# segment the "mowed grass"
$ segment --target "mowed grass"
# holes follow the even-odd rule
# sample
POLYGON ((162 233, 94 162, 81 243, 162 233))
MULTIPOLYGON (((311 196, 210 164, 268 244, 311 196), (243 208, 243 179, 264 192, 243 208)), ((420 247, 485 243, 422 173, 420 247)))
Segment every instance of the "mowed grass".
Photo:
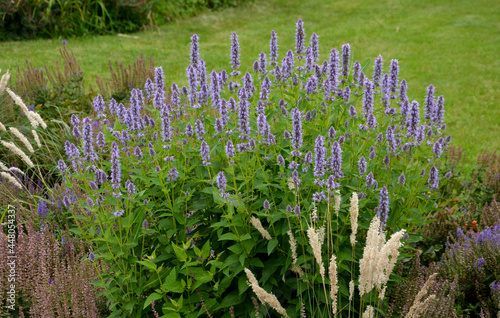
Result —
MULTIPOLYGON (((320 36, 320 60, 327 59, 332 48, 340 49, 343 44, 350 43, 354 60, 364 61, 370 59, 371 63, 366 73, 371 77, 373 70, 373 61, 380 53, 384 58, 384 72, 389 72, 390 59, 399 59, 400 79, 408 80, 410 100, 417 100, 423 108, 427 85, 432 84, 436 87, 436 96, 445 95, 445 120, 455 145, 462 145, 471 161, 487 146, 490 150, 500 148, 500 0, 415 1, 374 0, 357 2, 349 0, 325 1, 276 0, 272 1, 257 0, 239 7, 205 14, 169 24, 154 30, 134 34, 130 37, 109 36, 68 39, 68 47, 74 51, 85 73, 87 82, 95 83, 95 75, 109 77, 108 60, 132 63, 142 52, 147 58, 152 53, 156 66, 163 66, 168 85, 174 82, 182 85, 186 83, 185 70, 189 62, 190 37, 195 33, 200 37, 201 58, 205 59, 208 71, 229 68, 230 35, 235 30, 239 38, 243 71, 249 70, 261 51, 269 53, 270 31, 275 30, 279 36, 280 61, 288 49, 294 48, 295 23, 300 18, 304 21, 307 40, 314 31, 320 36)), ((0 43, 0 68, 14 70, 28 59, 36 66, 50 65, 60 58, 58 51, 62 39, 0 43)))

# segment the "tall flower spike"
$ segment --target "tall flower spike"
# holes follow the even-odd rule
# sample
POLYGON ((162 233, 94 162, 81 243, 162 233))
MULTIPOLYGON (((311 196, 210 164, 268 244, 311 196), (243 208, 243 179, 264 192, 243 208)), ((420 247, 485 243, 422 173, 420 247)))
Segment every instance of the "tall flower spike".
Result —
POLYGON ((299 149, 301 148, 303 140, 302 130, 301 113, 298 107, 297 107, 292 110, 292 122, 293 126, 292 135, 292 148, 295 150, 292 152, 292 156, 300 156, 301 153, 300 153, 299 149))
POLYGON ((349 71, 350 51, 350 45, 348 44, 346 44, 342 46, 342 76, 346 77, 349 75, 349 71))
POLYGON ((361 156, 361 157, 358 162, 358 168, 359 174, 360 176, 366 173, 366 167, 367 165, 366 160, 364 156, 361 156))
POLYGON ((420 123, 419 106, 418 102, 414 101, 413 101, 410 109, 410 113, 408 117, 407 116, 407 120, 406 124, 408 133, 406 134, 409 136, 416 136, 417 130, 418 127, 420 123))
POLYGON ((371 113, 373 113, 374 92, 374 84, 373 84, 368 80, 366 80, 365 84, 365 88, 363 100, 363 106, 364 116, 367 117, 371 113))
POLYGON ((199 37, 195 33, 191 38, 191 48, 190 61, 193 66, 197 66, 199 58, 199 37))
POLYGON ((339 53, 336 49, 332 49, 330 56, 329 69, 329 77, 328 77, 330 85, 329 89, 330 91, 330 95, 334 95, 338 87, 339 83, 338 79, 339 75, 339 53))
POLYGON ((196 101, 197 85, 196 72, 197 72, 195 67, 191 65, 189 65, 187 69, 188 84, 189 88, 189 93, 188 98, 189 102, 192 107, 195 107, 196 101))
POLYGON ((342 151, 340 145, 336 140, 332 145, 331 152, 332 150, 332 172, 335 176, 336 178, 340 178, 344 176, 344 175, 342 171, 342 151))
POLYGON ((240 74, 240 72, 235 70, 239 69, 240 64, 239 55, 239 46, 237 34, 234 31, 231 36, 231 42, 232 40, 231 48, 231 52, 230 57, 231 61, 230 62, 231 66, 234 70, 231 74, 231 76, 236 76, 240 74))
POLYGON ((400 84, 399 97, 401 107, 402 105, 402 104, 407 98, 407 92, 408 88, 407 83, 405 79, 403 79, 400 84))
POLYGON ((436 189, 439 187, 439 180, 438 171, 436 167, 434 165, 430 170, 428 182, 430 188, 435 190, 436 189))
POLYGON ((318 36, 316 33, 312 33, 311 38, 311 45, 313 57, 314 62, 318 62, 319 60, 319 45, 318 36))
POLYGON ((202 141, 200 151, 203 161, 203 163, 205 166, 209 166, 211 164, 210 161, 210 150, 208 144, 204 141, 202 141))
POLYGON ((383 61, 382 56, 380 55, 376 58, 374 68, 373 83, 375 87, 379 87, 381 82, 382 77, 383 61))
POLYGON ((220 171, 217 176, 217 184, 220 191, 220 192, 224 192, 226 190, 227 180, 225 176, 223 171, 220 171))
POLYGON ((296 24, 296 44, 295 51, 297 55, 297 59, 301 59, 304 58, 300 55, 304 53, 304 45, 305 33, 304 29, 303 22, 300 18, 296 24))
POLYGON ((267 73, 266 72, 267 65, 266 58, 266 54, 263 52, 261 52, 259 56, 259 71, 263 74, 267 73))
POLYGON ((234 146, 231 140, 228 140, 228 141, 225 148, 226 154, 228 158, 230 158, 234 157, 234 146))
POLYGON ((387 189, 385 185, 384 185, 380 192, 379 206, 377 208, 377 215, 380 220, 381 224, 381 228, 382 230, 385 226, 388 218, 389 208, 389 194, 387 189))
POLYGON ((360 73, 361 69, 361 65, 360 65, 359 61, 355 61, 353 67, 353 82, 355 83, 359 82, 360 73))
POLYGON ((436 106, 434 110, 434 115, 432 119, 435 124, 439 124, 442 123, 444 115, 444 98, 442 95, 438 97, 437 100, 436 106))
POLYGON ((165 83, 163 70, 161 66, 156 68, 155 69, 155 77, 156 89, 162 89, 164 92, 165 90, 165 83))
POLYGON ((357 193, 353 192, 351 199, 350 216, 352 232, 350 238, 350 242, 352 246, 354 246, 356 242, 356 237, 358 226, 359 206, 357 193))
POLYGON ((324 137, 320 135, 317 136, 315 143, 315 160, 314 175, 315 177, 319 177, 324 175, 324 166, 326 154, 326 149, 324 146, 324 137))
MULTIPOLYGON (((391 61, 391 70, 389 84, 390 92, 392 93, 396 93, 397 88, 398 84, 398 79, 399 71, 398 60, 394 59, 392 60, 391 61)), ((391 98, 395 98, 396 97, 395 95, 391 95, 391 98)))
POLYGON ((431 83, 427 89, 427 93, 425 103, 425 119, 430 119, 433 117, 434 111, 434 92, 435 90, 433 85, 431 83))
POLYGON ((274 67, 275 66, 277 65, 278 55, 278 40, 277 35, 274 30, 272 31, 271 31, 270 50, 270 65, 274 67))
POLYGON ((114 141, 111 147, 111 161, 112 165, 111 170, 111 182, 113 183, 113 187, 116 191, 120 188, 121 176, 121 171, 119 157, 120 159, 118 144, 114 141))

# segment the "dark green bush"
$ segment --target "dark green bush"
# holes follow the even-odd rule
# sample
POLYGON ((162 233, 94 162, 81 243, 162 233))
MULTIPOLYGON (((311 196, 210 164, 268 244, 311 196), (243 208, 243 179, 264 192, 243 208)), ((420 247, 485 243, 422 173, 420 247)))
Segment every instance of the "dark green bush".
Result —
POLYGON ((24 0, 17 1, 3 1, 0 5, 0 40, 19 40, 35 38, 69 37, 90 34, 105 34, 117 32, 133 32, 153 23, 151 11, 154 0, 24 0))

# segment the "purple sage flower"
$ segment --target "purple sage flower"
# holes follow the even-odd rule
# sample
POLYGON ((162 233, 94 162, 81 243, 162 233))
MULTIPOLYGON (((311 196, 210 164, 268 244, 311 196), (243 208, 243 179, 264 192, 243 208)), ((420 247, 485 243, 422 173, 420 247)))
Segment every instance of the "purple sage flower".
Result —
POLYGON ((346 44, 342 46, 342 76, 347 77, 349 74, 349 69, 350 51, 351 51, 350 46, 349 44, 346 44))
POLYGON ((263 208, 266 210, 269 210, 270 208, 270 202, 266 199, 263 204, 263 208))
MULTIPOLYGON (((389 86, 390 92, 395 93, 396 93, 397 88, 398 84, 398 80, 399 70, 398 61, 397 59, 393 59, 392 61, 391 59, 391 71, 390 75, 389 86)), ((394 97, 395 99, 395 94, 394 97)))
POLYGON ((314 175, 315 177, 319 177, 324 175, 324 167, 326 155, 326 149, 324 146, 324 137, 320 135, 318 135, 317 139, 316 137, 314 152, 315 150, 315 160, 314 175))
POLYGON ((217 182, 218 187, 220 191, 220 192, 224 192, 226 189, 227 184, 227 180, 225 176, 223 171, 220 171, 217 176, 216 182, 217 182))
POLYGON ((208 144, 204 141, 202 141, 200 151, 203 161, 203 163, 205 166, 209 166, 211 164, 210 161, 210 150, 208 144))
POLYGON ((436 167, 435 166, 431 167, 428 182, 430 188, 435 190, 436 189, 439 187, 439 180, 438 171, 436 167))
POLYGON ((292 135, 292 148, 296 150, 292 152, 292 156, 300 156, 301 153, 300 153, 299 149, 301 148, 303 140, 302 130, 301 113, 298 107, 292 109, 292 122, 293 126, 292 135))
POLYGON ((297 59, 301 59, 302 58, 301 54, 304 54, 304 45, 305 33, 304 29, 303 22, 300 18, 297 22, 296 27, 296 44, 295 51, 297 55, 297 59))
POLYGON ((230 62, 231 66, 234 70, 231 74, 231 76, 236 76, 240 74, 240 72, 235 70, 239 69, 240 64, 239 55, 239 46, 237 34, 234 31, 231 36, 231 42, 232 40, 231 48, 231 52, 230 57, 231 61, 230 62))
POLYGON ((312 50, 313 60, 314 62, 318 62, 319 60, 319 45, 318 36, 316 33, 312 33, 311 38, 311 42, 310 42, 312 50))
POLYGON ((270 64, 271 66, 275 66, 277 65, 278 55, 278 42, 277 35, 274 30, 272 31, 271 31, 270 50, 270 64))
POLYGON ((119 210, 115 212, 112 214, 116 217, 120 217, 124 214, 124 210, 119 210))
POLYGON ((191 46, 190 61, 193 66, 195 66, 198 64, 199 56, 199 38, 196 33, 191 38, 191 46))
POLYGON ((376 59, 375 61, 374 68, 373 83, 375 87, 379 87, 380 86, 380 82, 382 77, 383 59, 381 55, 379 55, 376 59))
POLYGON ((364 156, 361 156, 358 162, 358 171, 360 176, 366 173, 367 164, 366 160, 364 156))
POLYGON ((228 158, 230 158, 234 157, 234 146, 231 140, 228 140, 228 141, 225 148, 226 154, 228 158))
POLYGON ((432 119, 435 124, 439 124, 442 123, 444 115, 444 98, 442 95, 437 98, 436 106, 434 110, 434 115, 432 119))
POLYGON ((398 179, 398 183, 401 185, 404 185, 405 183, 405 176, 403 172, 399 177, 398 179))
POLYGON ((334 141, 332 145, 331 151, 332 153, 332 171, 333 175, 337 178, 340 178, 344 176, 342 170, 342 151, 340 145, 337 141, 334 141))
POLYGON ((419 110, 419 106, 418 102, 414 101, 413 101, 410 109, 410 113, 407 119, 406 125, 407 127, 407 132, 408 130, 407 136, 416 136, 417 128, 419 126, 420 120, 419 110))
POLYGON ((433 85, 431 83, 427 89, 427 93, 425 103, 425 119, 430 119, 433 117, 434 111, 434 92, 435 90, 433 85))
POLYGON ((389 210, 389 194, 387 189, 385 185, 384 185, 380 192, 379 206, 377 208, 377 215, 381 222, 381 229, 383 229, 387 223, 389 210))

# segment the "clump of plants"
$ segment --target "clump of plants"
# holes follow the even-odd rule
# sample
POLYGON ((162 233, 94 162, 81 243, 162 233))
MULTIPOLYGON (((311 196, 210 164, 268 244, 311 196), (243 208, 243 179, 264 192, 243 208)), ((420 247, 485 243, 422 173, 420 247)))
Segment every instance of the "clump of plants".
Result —
MULTIPOLYGON (((160 313, 166 317, 273 315, 296 317, 383 315, 388 308, 384 294, 396 282, 391 273, 400 256, 399 249, 402 238, 408 245, 422 239, 416 232, 436 208, 441 173, 436 164, 452 138, 444 134, 444 98, 430 84, 424 102, 409 101, 407 81, 400 79, 398 60, 391 60, 384 73, 382 55, 376 59, 372 75, 368 76, 368 64, 352 61, 349 43, 330 51, 326 60, 321 63, 318 36, 313 32, 307 45, 303 22, 298 20, 295 49, 279 52, 277 33, 271 32, 270 51, 260 53, 251 70, 241 72, 237 33, 231 35, 230 70, 208 70, 200 54, 198 36, 193 34, 186 86, 165 83, 162 68, 156 68, 154 78, 146 80, 144 88, 132 88, 129 103, 121 103, 112 98, 107 102, 100 94, 92 101, 96 116, 70 118, 75 142, 65 142, 65 156, 57 162, 64 186, 71 190, 82 189, 85 197, 64 196, 63 201, 71 232, 93 244, 88 262, 104 261, 109 267, 94 284, 104 290, 113 316, 142 316, 160 313)), ((423 310, 418 300, 413 310, 423 310)))

